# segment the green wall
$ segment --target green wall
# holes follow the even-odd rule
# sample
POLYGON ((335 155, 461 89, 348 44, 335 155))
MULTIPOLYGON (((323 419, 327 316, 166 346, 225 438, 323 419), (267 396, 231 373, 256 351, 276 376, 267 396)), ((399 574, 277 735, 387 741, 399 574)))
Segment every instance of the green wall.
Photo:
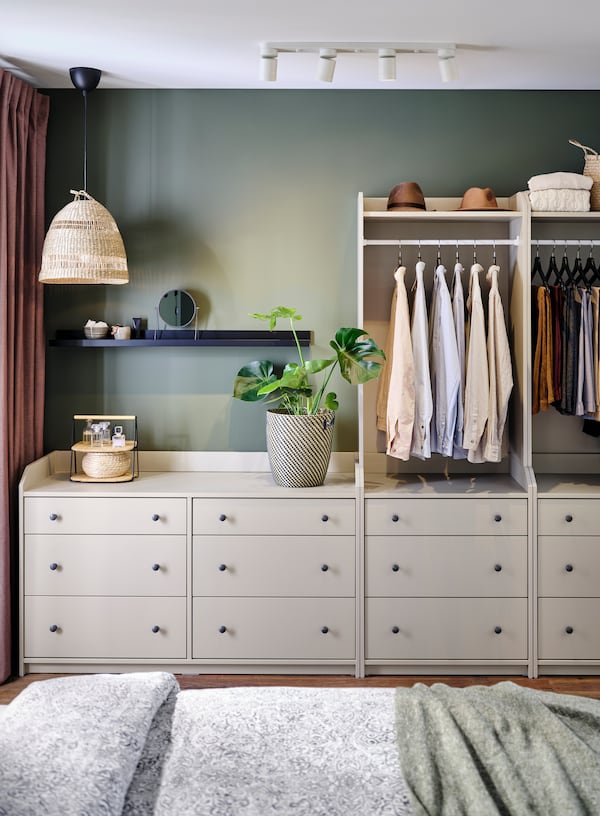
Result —
MULTIPOLYGON (((155 307, 167 288, 189 289, 200 306, 200 327, 212 329, 264 328, 247 314, 280 305, 295 306, 305 318, 298 327, 314 331, 313 357, 327 354, 329 339, 340 325, 356 325, 356 198, 359 190, 370 196, 385 196, 393 185, 404 180, 418 180, 426 196, 460 196, 469 186, 490 186, 499 197, 525 188, 531 175, 559 170, 582 171, 582 151, 567 144, 570 137, 600 148, 600 92, 436 91, 269 91, 96 90, 88 100, 88 192, 109 208, 123 233, 130 269, 129 286, 45 286, 47 332, 80 327, 89 319, 129 323, 132 316, 143 316, 150 328, 156 326, 155 307)), ((234 374, 245 361, 265 356, 283 362, 282 350, 204 348, 47 349, 46 449, 68 447, 72 413, 137 413, 141 448, 187 450, 264 450, 264 405, 244 405, 230 398, 234 374)), ((47 220, 72 199, 68 190, 82 187, 82 99, 72 91, 52 91, 47 164, 47 220)), ((341 403, 336 426, 336 450, 356 450, 356 392, 342 381, 336 384, 341 403)))

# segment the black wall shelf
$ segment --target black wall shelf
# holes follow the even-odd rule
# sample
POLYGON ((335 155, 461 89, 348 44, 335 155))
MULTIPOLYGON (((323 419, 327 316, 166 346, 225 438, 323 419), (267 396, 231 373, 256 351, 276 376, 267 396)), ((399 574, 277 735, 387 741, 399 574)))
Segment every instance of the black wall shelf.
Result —
MULTIPOLYGON (((109 336, 102 339, 86 339, 82 330, 57 330, 55 339, 49 339, 49 346, 58 347, 86 347, 90 348, 159 347, 211 346, 232 347, 294 347, 295 343, 292 331, 244 330, 200 330, 196 331, 184 329, 178 330, 167 329, 163 330, 146 330, 141 332, 142 337, 128 340, 116 340, 109 336)), ((309 347, 311 339, 311 331, 297 331, 300 346, 309 347)))

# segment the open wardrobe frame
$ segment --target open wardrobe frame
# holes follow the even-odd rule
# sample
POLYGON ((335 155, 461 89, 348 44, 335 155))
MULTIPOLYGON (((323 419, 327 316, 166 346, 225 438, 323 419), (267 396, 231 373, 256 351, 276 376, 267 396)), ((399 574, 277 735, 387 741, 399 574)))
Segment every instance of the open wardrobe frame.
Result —
MULTIPOLYGON (((500 462, 476 464, 435 454, 425 461, 411 458, 405 461, 386 455, 385 434, 376 428, 377 382, 359 389, 359 467, 362 492, 364 557, 364 660, 366 673, 534 673, 531 645, 534 639, 532 504, 534 486, 530 454, 530 343, 529 224, 525 194, 498 200, 497 211, 458 211, 460 198, 426 198, 426 211, 387 212, 387 199, 358 196, 358 321, 382 346, 386 346, 395 271, 400 253, 410 302, 416 261, 425 261, 425 288, 430 291, 436 266, 441 262, 451 275, 457 258, 463 264, 466 301, 469 269, 475 260, 486 270, 493 263, 499 267, 498 280, 512 356, 514 381, 505 430, 506 454, 500 462)), ((482 296, 485 303, 488 289, 482 275, 482 296)))

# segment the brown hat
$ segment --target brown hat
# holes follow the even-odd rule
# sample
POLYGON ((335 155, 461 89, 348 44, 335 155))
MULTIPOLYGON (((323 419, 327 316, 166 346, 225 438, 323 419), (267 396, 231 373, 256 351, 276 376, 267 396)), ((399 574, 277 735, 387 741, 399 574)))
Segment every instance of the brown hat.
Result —
POLYGON ((402 210, 426 210, 424 195, 419 185, 415 182, 402 182, 391 189, 388 199, 387 209, 395 211, 402 210))
POLYGON ((492 209, 499 209, 494 193, 490 188, 485 188, 471 187, 464 193, 459 210, 476 211, 492 209))

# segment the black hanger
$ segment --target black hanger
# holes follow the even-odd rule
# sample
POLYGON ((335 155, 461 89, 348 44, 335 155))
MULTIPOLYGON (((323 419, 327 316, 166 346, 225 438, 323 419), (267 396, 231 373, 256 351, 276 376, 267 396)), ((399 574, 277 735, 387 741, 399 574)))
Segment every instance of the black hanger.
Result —
POLYGON ((554 285, 564 286, 561 280, 561 278, 556 262, 555 250, 553 249, 550 258, 548 268, 546 275, 546 281, 550 284, 551 279, 551 275, 554 275, 554 285))
POLYGON ((570 267, 568 258, 565 246, 565 250, 562 257, 561 268, 560 266, 559 277, 562 285, 567 286, 565 285, 573 286, 574 282, 570 267))
POLYGON ((583 267, 580 255, 580 246, 577 250, 576 256, 573 267, 572 274, 572 279, 573 283, 577 286, 582 285, 587 285, 583 273, 583 267))
POLYGON ((544 273, 539 254, 539 251, 536 250, 536 255, 534 259, 532 270, 532 282, 534 282, 537 275, 546 289, 549 289, 549 281, 548 277, 544 273))
POLYGON ((582 273, 583 282, 588 289, 592 286, 599 283, 600 277, 593 255, 593 246, 592 246, 582 273))

